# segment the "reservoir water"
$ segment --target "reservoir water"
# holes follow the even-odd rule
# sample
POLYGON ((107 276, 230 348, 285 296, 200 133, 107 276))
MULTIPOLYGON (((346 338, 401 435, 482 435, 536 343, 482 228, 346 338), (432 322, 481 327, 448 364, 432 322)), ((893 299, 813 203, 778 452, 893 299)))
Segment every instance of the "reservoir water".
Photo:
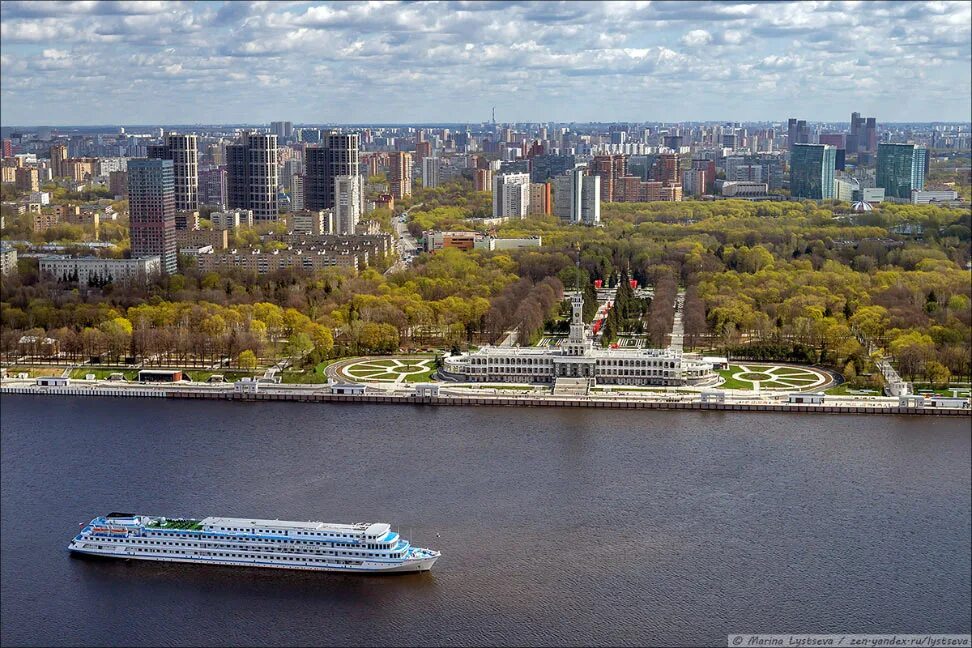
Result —
POLYGON ((972 622, 970 427, 966 418, 582 410, 184 401, 4 396, 0 402, 2 441, 0 532, 0 641, 5 645, 281 645, 332 644, 725 645, 726 634, 741 632, 969 633, 972 622), (341 522, 387 521, 415 543, 443 551, 432 573, 384 577, 71 558, 65 549, 80 522, 113 510, 176 516, 236 516, 341 522))

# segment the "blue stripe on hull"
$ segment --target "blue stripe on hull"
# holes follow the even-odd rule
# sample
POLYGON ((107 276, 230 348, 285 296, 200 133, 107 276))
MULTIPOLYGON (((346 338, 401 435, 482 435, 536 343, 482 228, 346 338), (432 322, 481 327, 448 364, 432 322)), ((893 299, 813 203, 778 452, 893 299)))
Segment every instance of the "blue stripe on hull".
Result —
POLYGON ((372 574, 401 573, 413 573, 431 570, 431 565, 427 568, 413 567, 402 565, 386 569, 366 567, 350 567, 303 565, 288 565, 267 561, 225 560, 217 557, 175 558, 156 556, 112 554, 79 549, 69 548, 70 553, 106 558, 144 560, 158 562, 170 562, 191 563, 221 566, 242 566, 314 571, 354 572, 372 574))

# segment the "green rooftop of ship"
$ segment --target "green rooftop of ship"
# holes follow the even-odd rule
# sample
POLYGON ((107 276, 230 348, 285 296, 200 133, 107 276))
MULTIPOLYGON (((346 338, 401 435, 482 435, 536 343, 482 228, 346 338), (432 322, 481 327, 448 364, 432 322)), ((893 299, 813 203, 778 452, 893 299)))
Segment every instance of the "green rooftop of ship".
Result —
POLYGON ((150 528, 168 529, 185 530, 189 530, 193 531, 202 530, 203 526, 198 520, 188 519, 165 519, 164 521, 152 520, 147 526, 150 528))

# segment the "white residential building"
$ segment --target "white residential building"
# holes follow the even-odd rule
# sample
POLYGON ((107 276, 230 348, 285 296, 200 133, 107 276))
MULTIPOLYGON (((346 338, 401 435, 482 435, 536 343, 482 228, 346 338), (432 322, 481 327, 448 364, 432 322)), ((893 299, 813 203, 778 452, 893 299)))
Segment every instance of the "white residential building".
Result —
POLYGON ((363 200, 363 178, 358 175, 343 175, 335 177, 335 195, 334 220, 335 234, 354 234, 362 212, 363 200))
POLYGON ((507 173, 493 176, 493 218, 522 218, 528 214, 530 202, 530 175, 526 173, 507 173))
POLYGON ((554 214, 566 222, 593 225, 600 224, 600 176, 594 175, 586 175, 586 166, 579 165, 574 168, 554 178, 553 183, 554 197, 554 214))
POLYGON ((129 259, 115 259, 92 257, 75 258, 63 256, 49 256, 39 259, 39 270, 42 275, 46 275, 58 281, 75 282, 82 286, 98 283, 115 283, 130 282, 143 283, 150 280, 162 272, 162 264, 159 256, 151 256, 129 259))

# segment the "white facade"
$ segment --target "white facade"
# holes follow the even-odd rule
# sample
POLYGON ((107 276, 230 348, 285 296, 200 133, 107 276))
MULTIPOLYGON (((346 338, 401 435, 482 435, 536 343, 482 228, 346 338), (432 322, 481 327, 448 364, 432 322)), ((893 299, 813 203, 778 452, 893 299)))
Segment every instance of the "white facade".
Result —
POLYGON ((768 194, 768 187, 767 183, 735 181, 737 182, 724 181, 721 186, 721 195, 728 197, 741 197, 764 196, 768 194))
POLYGON ((569 337, 556 348, 529 348, 485 346, 474 352, 444 358, 444 371, 461 380, 480 382, 553 383, 559 378, 579 378, 602 384, 635 385, 661 385, 672 386, 704 383, 715 378, 712 365, 701 359, 685 357, 681 351, 673 349, 595 349, 582 319, 583 297, 577 293, 571 298, 572 318, 569 337))
POLYGON ((351 571, 375 573, 428 571, 440 556, 439 552, 413 546, 385 523, 326 524, 321 522, 297 522, 274 520, 210 517, 200 520, 171 519, 122 513, 112 513, 92 520, 75 535, 68 547, 71 552, 131 559, 327 571, 351 571))
POLYGON ((112 259, 92 257, 75 258, 60 256, 50 256, 39 259, 39 271, 58 281, 75 282, 82 286, 95 282, 117 283, 122 282, 133 282, 140 283, 148 281, 162 272, 160 256, 153 256, 130 259, 112 259))
POLYGON ((303 210, 305 207, 304 175, 295 174, 290 176, 289 182, 291 205, 292 210, 297 211, 303 210))
POLYGON ((428 188, 434 188, 438 186, 440 182, 441 166, 441 160, 436 157, 424 157, 422 164, 422 177, 423 187, 428 188))
POLYGON ((518 238, 500 238, 487 235, 476 241, 474 245, 475 249, 483 249, 491 251, 502 250, 519 249, 531 247, 542 247, 542 236, 518 238))
POLYGON ((912 192, 911 200, 913 204, 920 204, 943 203, 957 202, 959 197, 957 192, 953 190, 924 190, 920 191, 916 190, 912 192))
POLYGON ((363 196, 363 177, 356 175, 335 176, 335 191, 334 226, 337 234, 354 234, 362 212, 363 196))
POLYGON ((580 165, 554 178, 553 183, 553 190, 554 214, 565 222, 595 225, 600 224, 600 176, 594 175, 586 175, 586 165, 580 165))
POLYGON ((107 177, 112 171, 127 171, 127 158, 121 157, 107 157, 105 158, 99 158, 97 162, 97 170, 95 175, 103 177, 107 177))
POLYGON ((493 176, 493 218, 522 218, 528 214, 530 202, 530 175, 526 173, 510 173, 493 176))

